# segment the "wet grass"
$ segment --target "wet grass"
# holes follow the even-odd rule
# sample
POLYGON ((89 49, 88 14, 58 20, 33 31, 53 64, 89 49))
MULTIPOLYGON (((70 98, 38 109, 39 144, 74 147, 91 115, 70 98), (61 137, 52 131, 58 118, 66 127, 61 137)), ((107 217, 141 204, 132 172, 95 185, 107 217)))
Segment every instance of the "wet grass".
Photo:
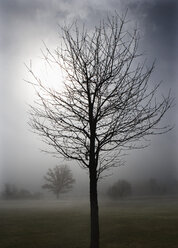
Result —
MULTIPOLYGON (((89 248, 89 210, 87 204, 75 204, 75 206, 70 205, 60 207, 60 202, 58 206, 52 207, 16 207, 0 207, 0 247, 3 248, 89 248)), ((178 248, 178 201, 167 200, 144 201, 126 201, 114 203, 106 203, 100 206, 101 248, 178 248)))

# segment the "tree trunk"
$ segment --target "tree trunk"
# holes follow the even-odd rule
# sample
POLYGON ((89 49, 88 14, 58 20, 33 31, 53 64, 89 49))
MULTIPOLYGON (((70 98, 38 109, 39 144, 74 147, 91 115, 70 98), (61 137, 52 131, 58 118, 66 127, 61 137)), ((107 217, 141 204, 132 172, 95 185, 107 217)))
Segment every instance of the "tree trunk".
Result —
POLYGON ((90 212, 91 210, 90 218, 90 222, 91 234, 90 232, 91 237, 90 244, 90 248, 99 248, 99 214, 98 205, 97 188, 97 181, 96 170, 90 170, 90 212))

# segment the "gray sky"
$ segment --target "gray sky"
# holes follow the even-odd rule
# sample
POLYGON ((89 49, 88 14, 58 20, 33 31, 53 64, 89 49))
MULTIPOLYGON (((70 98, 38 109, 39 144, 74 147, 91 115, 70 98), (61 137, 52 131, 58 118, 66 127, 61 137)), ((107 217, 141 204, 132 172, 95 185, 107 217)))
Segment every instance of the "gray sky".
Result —
MULTIPOLYGON (((44 145, 40 142, 40 138, 30 132, 27 123, 28 119, 27 108, 27 104, 33 100, 33 92, 23 79, 28 77, 24 63, 28 64, 31 59, 37 73, 44 73, 40 69, 41 60, 38 58, 41 56, 40 49, 43 47, 42 40, 52 49, 54 50, 59 41, 58 32, 58 24, 69 23, 75 19, 85 22, 90 29, 109 13, 113 14, 115 10, 120 13, 128 8, 128 18, 140 28, 141 40, 140 46, 145 52, 149 62, 157 58, 157 66, 153 79, 157 82, 163 79, 162 91, 165 92, 172 87, 172 93, 176 98, 177 71, 177 52, 176 48, 177 38, 177 21, 178 17, 177 13, 176 0, 101 0, 89 0, 91 1, 72 0, 0 0, 0 70, 0 111, 1 115, 0 122, 1 153, 0 168, 0 186, 5 182, 10 181, 28 186, 35 185, 41 185, 42 177, 48 168, 55 165, 59 162, 48 155, 40 153, 39 148, 44 145)), ((177 127, 172 132, 153 140, 153 146, 141 153, 133 153, 129 159, 127 165, 123 168, 119 168, 115 176, 126 177, 138 176, 138 171, 143 177, 146 173, 151 176, 156 170, 156 175, 161 174, 173 176, 175 173, 174 168, 177 162, 176 152, 177 144, 177 127)), ((176 123, 177 115, 176 107, 167 115, 166 119, 172 123, 176 123)), ((76 178, 78 174, 83 175, 80 168, 76 167, 74 171, 76 178)), ((47 73, 52 76, 52 71, 47 73)))

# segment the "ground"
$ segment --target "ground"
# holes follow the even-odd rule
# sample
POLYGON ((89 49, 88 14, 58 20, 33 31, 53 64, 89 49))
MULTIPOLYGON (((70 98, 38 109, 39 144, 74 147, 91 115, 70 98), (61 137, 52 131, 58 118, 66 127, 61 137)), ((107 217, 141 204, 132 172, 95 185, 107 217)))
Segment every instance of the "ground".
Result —
MULTIPOLYGON (((23 202, 19 201, 0 201, 0 247, 3 248, 89 248, 89 211, 88 202, 75 200, 73 201, 41 201, 27 201, 23 202)), ((100 220, 101 242, 101 248, 178 248, 178 198, 160 198, 152 199, 133 199, 114 202, 100 202, 100 220)))

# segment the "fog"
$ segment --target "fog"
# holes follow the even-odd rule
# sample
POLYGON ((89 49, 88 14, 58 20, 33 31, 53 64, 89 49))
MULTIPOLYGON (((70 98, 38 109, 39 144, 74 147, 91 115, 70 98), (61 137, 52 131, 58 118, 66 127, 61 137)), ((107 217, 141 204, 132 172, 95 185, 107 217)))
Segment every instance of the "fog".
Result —
MULTIPOLYGON (((109 13, 114 13, 115 10, 120 13, 128 8, 128 18, 133 21, 129 25, 137 24, 140 30, 141 38, 140 44, 141 48, 145 52, 148 59, 148 64, 156 58, 157 64, 152 80, 156 82, 163 80, 161 90, 165 95, 171 87, 173 97, 177 98, 177 74, 176 69, 178 65, 177 60, 176 38, 177 36, 177 16, 176 1, 162 0, 149 1, 145 0, 141 1, 137 0, 117 1, 81 1, 77 0, 63 1, 34 0, 28 1, 12 0, 0 0, 0 28, 2 36, 0 43, 0 50, 1 54, 0 65, 0 111, 1 115, 0 122, 0 138, 1 142, 0 147, 1 151, 0 168, 0 191, 2 191, 5 183, 13 184, 18 188, 24 188, 34 192, 37 191, 43 192, 46 197, 55 197, 46 193, 41 187, 44 182, 43 178, 49 168, 62 164, 68 164, 76 181, 73 190, 67 195, 71 197, 88 196, 88 176, 87 171, 79 167, 75 161, 66 161, 52 157, 51 155, 41 152, 40 149, 46 148, 40 138, 31 132, 28 122, 29 118, 28 113, 28 104, 33 102, 35 98, 33 90, 24 80, 29 78, 27 70, 24 64, 32 63, 34 69, 39 75, 43 76, 44 69, 43 61, 41 59, 41 50, 44 41, 50 49, 54 50, 59 43, 58 25, 77 19, 86 23, 89 29, 96 25, 100 19, 104 17, 109 13)), ((177 108, 176 106, 169 111, 164 120, 164 123, 169 123, 176 126, 172 131, 164 135, 155 137, 150 140, 151 145, 143 150, 138 150, 130 151, 125 158, 125 165, 110 170, 106 174, 110 175, 99 182, 99 190, 102 194, 111 184, 119 179, 123 179, 133 182, 140 182, 154 178, 169 183, 174 180, 178 179, 177 132, 177 108)), ((53 81, 60 78, 60 71, 57 75, 55 69, 45 68, 45 72, 49 78, 53 81)))

